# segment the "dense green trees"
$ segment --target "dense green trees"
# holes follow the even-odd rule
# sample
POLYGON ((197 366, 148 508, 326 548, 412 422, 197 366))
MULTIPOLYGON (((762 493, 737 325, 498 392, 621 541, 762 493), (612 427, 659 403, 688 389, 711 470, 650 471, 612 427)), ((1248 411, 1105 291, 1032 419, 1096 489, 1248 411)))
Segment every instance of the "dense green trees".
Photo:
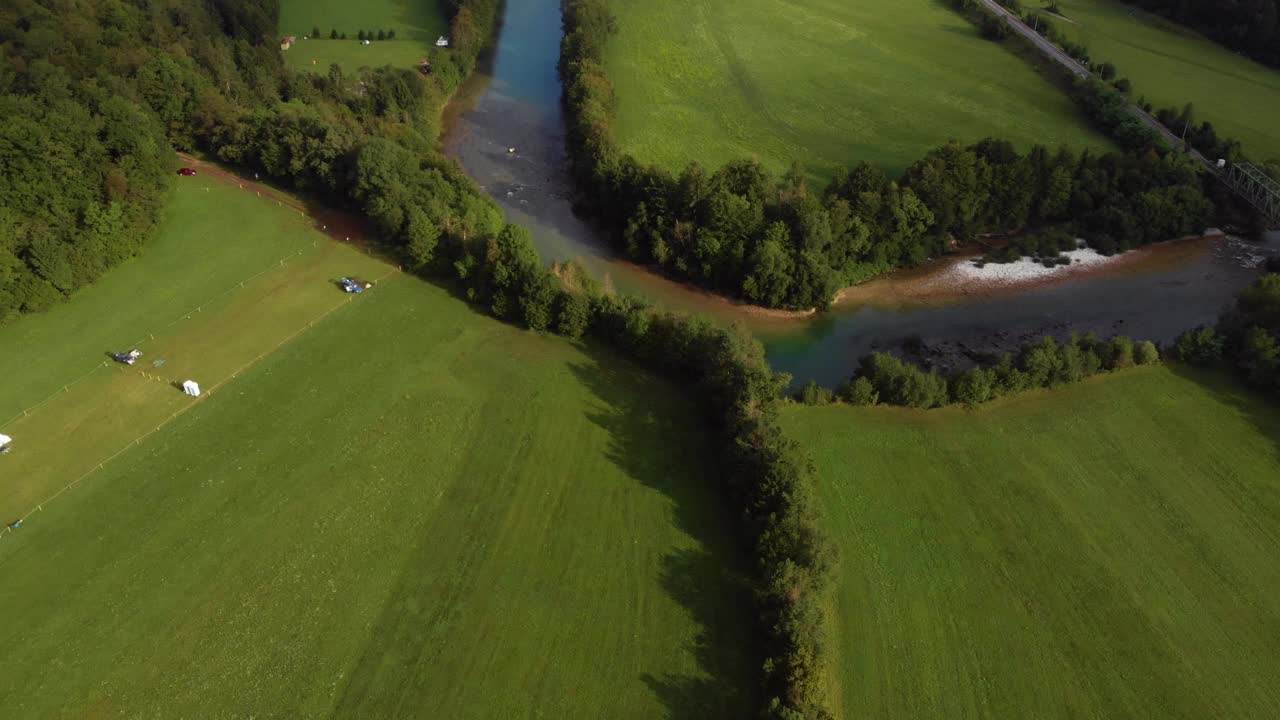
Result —
POLYGON ((0 319, 46 308, 144 246, 176 166, 172 150, 200 150, 338 204, 366 211, 413 265, 424 267, 444 249, 452 260, 483 253, 485 239, 500 230, 500 215, 459 170, 435 151, 439 107, 468 73, 496 21, 497 0, 450 0, 452 49, 432 49, 435 72, 425 77, 414 68, 379 68, 350 78, 334 67, 324 77, 286 71, 275 42, 277 4, 229 0, 86 0, 72 14, 52 0, 15 0, 0 7, 0 167, 0 241, 0 319), (367 177, 376 165, 382 174, 367 177))
POLYGON ((1235 306, 1223 315, 1216 327, 1201 327, 1183 334, 1175 343, 1174 352, 1180 360, 1201 365, 1215 365, 1225 359, 1253 386, 1280 397, 1280 272, 1267 272, 1251 286, 1238 293, 1235 306))
POLYGON ((824 191, 810 189, 799 167, 777 177, 752 160, 732 162, 713 172, 693 163, 678 175, 641 164, 615 147, 612 87, 602 65, 602 52, 615 23, 602 0, 566 0, 560 69, 565 85, 569 144, 582 207, 613 233, 629 258, 661 268, 666 273, 716 291, 770 307, 802 308, 826 306, 836 289, 893 268, 917 264, 983 232, 1003 233, 1059 224, 1109 253, 1204 230, 1214 209, 1192 164, 1173 153, 1159 154, 1160 140, 1129 113, 1123 96, 1101 83, 1080 86, 1081 102, 1100 124, 1109 124, 1131 154, 1098 156, 1037 147, 1023 156, 1002 140, 985 140, 969 147, 952 141, 930 152, 896 180, 864 162, 836 176, 824 191))
MULTIPOLYGON (((122 81, 102 69, 123 64, 130 32, 156 24, 156 19, 123 7, 99 7, 73 23, 43 5, 18 1, 0 7, 0 126, 0 323, 20 312, 41 311, 99 276, 106 269, 137 251, 155 223, 174 164, 165 135, 165 116, 140 108, 122 81)), ((169 66, 135 53, 127 59, 133 63, 137 86, 151 90, 169 66)))
MULTIPOLYGON (((1098 373, 1159 362, 1160 354, 1155 344, 1148 341, 1136 343, 1122 335, 1103 341, 1088 335, 1082 338, 1074 335, 1061 345, 1048 336, 1026 344, 1016 353, 1005 353, 991 366, 978 366, 944 376, 935 370, 926 371, 890 355, 875 352, 862 359, 857 374, 837 391, 838 398, 855 405, 872 405, 881 403, 926 409, 957 403, 972 407, 1000 397, 1032 389, 1075 383, 1098 373)), ((831 401, 829 397, 805 388, 798 395, 798 399, 809 404, 821 404, 831 401)))

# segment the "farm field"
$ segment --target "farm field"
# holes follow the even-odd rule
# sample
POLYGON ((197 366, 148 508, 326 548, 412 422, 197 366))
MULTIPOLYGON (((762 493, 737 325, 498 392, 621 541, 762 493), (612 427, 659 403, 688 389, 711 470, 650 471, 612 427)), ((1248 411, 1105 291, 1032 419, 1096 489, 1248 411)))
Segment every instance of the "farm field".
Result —
POLYGON ((1089 129, 1065 95, 1009 50, 981 38, 971 23, 943 3, 932 0, 875 0, 853 3, 830 0, 724 0, 615 2, 619 33, 610 40, 605 60, 618 97, 617 137, 622 147, 639 158, 678 171, 692 159, 715 168, 731 160, 754 156, 775 171, 784 171, 796 160, 824 184, 836 168, 867 160, 896 173, 951 137, 969 143, 987 137, 1007 138, 1023 148, 1036 144, 1110 148, 1108 140, 1089 129))
POLYGON ((1256 160, 1280 160, 1280 130, 1272 120, 1280 111, 1280 74, 1197 35, 1179 25, 1110 0, 1058 0, 1063 12, 1071 22, 1053 19, 1055 26, 1066 36, 1087 45, 1095 62, 1108 61, 1117 65, 1121 75, 1131 79, 1133 98, 1144 97, 1156 107, 1182 108, 1188 101, 1194 104, 1196 121, 1209 120, 1220 133, 1240 140, 1246 153, 1256 160))
POLYGON ((348 73, 363 67, 377 67, 388 64, 416 68, 418 61, 430 57, 439 36, 448 34, 447 17, 441 0, 376 0, 372 2, 353 3, 334 0, 311 2, 304 0, 283 0, 280 10, 280 35, 297 35, 299 41, 284 54, 286 65, 292 68, 327 73, 330 65, 336 63, 348 73), (395 30, 396 40, 374 41, 368 46, 361 46, 356 38, 360 30, 375 33, 380 30, 395 30), (347 40, 328 40, 331 29, 346 34, 347 40), (320 37, 303 40, 315 28, 321 29, 320 37))
POLYGON ((670 707, 698 707, 705 716, 741 717, 744 708, 740 613, 716 502, 704 489, 701 433, 686 402, 665 384, 607 352, 516 330, 475 313, 445 292, 321 235, 294 211, 202 174, 178 185, 160 237, 145 252, 53 312, 0 329, 0 344, 30 350, 27 364, 10 365, 0 398, 6 410, 36 401, 65 373, 89 376, 0 430, 15 437, 14 451, 0 458, 0 502, 11 515, 41 504, 19 529, 0 536, 1 694, 10 710, 23 717, 133 715, 152 717, 392 717, 655 717, 670 707), (121 338, 141 338, 144 355, 135 368, 94 367, 121 338), (197 400, 140 373, 199 377, 207 393, 197 400), (342 273, 383 279, 351 301, 332 284, 342 273), (51 501, 45 497, 120 448, 128 448, 51 501), (58 471, 27 477, 46 464, 58 471))
POLYGON ((1280 543, 1280 413, 1222 377, 1155 366, 970 411, 791 407, 783 424, 811 450, 818 468, 819 496, 840 553, 831 674, 846 717, 1148 717, 1197 719, 1269 716, 1280 701, 1280 689, 1271 680, 1280 670, 1280 570, 1274 562, 1280 543))

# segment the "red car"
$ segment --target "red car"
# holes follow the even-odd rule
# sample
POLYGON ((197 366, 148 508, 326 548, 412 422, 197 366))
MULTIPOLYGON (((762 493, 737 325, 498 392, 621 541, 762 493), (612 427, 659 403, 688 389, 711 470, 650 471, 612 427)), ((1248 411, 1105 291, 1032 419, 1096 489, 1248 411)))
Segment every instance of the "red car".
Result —
POLYGON ((181 168, 176 172, 180 175, 185 176, 193 176, 197 174, 197 171, 191 168, 181 168))

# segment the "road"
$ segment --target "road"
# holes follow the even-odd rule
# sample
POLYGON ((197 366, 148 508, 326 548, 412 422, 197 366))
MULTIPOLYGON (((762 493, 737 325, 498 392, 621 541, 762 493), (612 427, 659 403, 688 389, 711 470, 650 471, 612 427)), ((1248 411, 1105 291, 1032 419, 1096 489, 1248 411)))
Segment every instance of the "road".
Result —
MULTIPOLYGON (((1005 21, 1011 29, 1025 38, 1044 54, 1061 65, 1078 78, 1087 79, 1091 74, 1087 67, 1070 56, 1050 41, 1025 24, 1022 19, 1002 6, 995 0, 978 0, 988 11, 1005 21)), ((1135 105, 1130 105, 1129 110, 1138 120, 1158 133, 1171 147, 1178 148, 1181 143, 1179 136, 1171 131, 1146 111, 1135 105)), ((1218 174, 1218 168, 1198 151, 1191 148, 1187 154, 1211 173, 1218 174)))

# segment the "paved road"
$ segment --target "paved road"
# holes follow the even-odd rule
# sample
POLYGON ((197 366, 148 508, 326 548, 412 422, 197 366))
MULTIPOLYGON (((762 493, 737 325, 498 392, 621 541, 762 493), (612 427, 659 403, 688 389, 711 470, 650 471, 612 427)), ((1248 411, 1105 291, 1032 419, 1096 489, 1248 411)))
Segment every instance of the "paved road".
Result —
MULTIPOLYGON (((989 11, 998 17, 1003 18, 1010 28, 1027 39, 1044 54, 1064 67, 1075 76, 1082 79, 1090 77, 1090 71, 1084 66, 1023 22, 1020 17, 1009 11, 994 0, 979 0, 989 11)), ((1181 143, 1178 135, 1172 132, 1155 118, 1138 106, 1130 105, 1129 110, 1139 120, 1162 136, 1171 147, 1178 147, 1181 143)), ((1200 163, 1205 169, 1214 174, 1219 173, 1216 165, 1203 156, 1198 150, 1190 149, 1188 156, 1200 163)))

